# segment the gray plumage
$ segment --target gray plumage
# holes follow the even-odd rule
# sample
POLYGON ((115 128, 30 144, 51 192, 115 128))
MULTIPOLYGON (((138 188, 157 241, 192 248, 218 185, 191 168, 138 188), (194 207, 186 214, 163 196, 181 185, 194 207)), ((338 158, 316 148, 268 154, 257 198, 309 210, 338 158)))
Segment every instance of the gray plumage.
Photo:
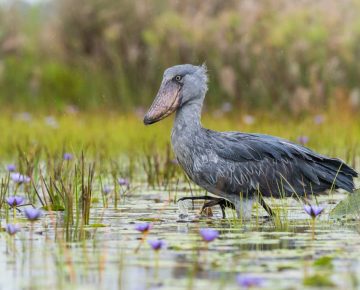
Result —
MULTIPOLYGON (((294 196, 292 195, 305 196, 320 193, 332 188, 341 188, 349 192, 354 191, 354 183, 353 178, 358 176, 357 172, 337 158, 330 158, 316 153, 308 148, 280 138, 262 134, 250 134, 238 132, 218 132, 203 128, 201 124, 201 111, 207 88, 207 74, 205 66, 181 65, 169 68, 165 71, 162 86, 175 82, 179 83, 178 103, 171 139, 174 152, 179 163, 191 180, 211 193, 229 200, 239 209, 241 198, 253 199, 260 194, 266 197, 294 196)), ((159 121, 151 119, 151 108, 143 121, 147 124, 159 121)), ((172 112, 168 111, 166 116, 172 112)))

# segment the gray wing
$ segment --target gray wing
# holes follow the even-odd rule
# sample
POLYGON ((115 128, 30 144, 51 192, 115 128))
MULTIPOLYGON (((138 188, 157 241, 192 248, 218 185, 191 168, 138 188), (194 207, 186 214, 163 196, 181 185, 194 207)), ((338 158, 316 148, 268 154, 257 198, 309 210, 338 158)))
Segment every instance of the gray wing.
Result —
POLYGON ((216 176, 210 174, 212 172, 207 172, 209 178, 217 184, 221 183, 225 186, 224 190, 235 193, 240 191, 244 193, 253 193, 259 190, 264 196, 278 196, 282 194, 288 195, 295 192, 300 195, 322 192, 330 188, 334 185, 335 188, 342 188, 350 192, 354 191, 354 186, 353 177, 358 176, 354 170, 339 159, 331 158, 318 154, 307 148, 283 139, 267 135, 257 134, 248 134, 237 132, 218 132, 206 130, 207 139, 212 150, 222 161, 220 166, 224 167, 217 170, 216 176), (224 182, 218 181, 223 177, 224 182), (223 172, 219 174, 219 170, 223 172))

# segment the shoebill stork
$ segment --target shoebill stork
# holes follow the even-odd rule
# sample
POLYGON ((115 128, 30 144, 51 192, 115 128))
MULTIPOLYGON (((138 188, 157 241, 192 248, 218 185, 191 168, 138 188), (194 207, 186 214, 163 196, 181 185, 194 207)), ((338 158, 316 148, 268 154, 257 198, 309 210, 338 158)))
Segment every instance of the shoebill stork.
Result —
POLYGON ((238 216, 246 219, 250 218, 253 201, 259 202, 270 215, 274 214, 271 209, 264 201, 263 197, 283 197, 296 195, 302 197, 309 195, 321 193, 331 188, 340 188, 352 193, 354 189, 354 178, 359 175, 356 171, 339 159, 326 157, 307 148, 284 139, 264 134, 252 134, 237 132, 219 132, 204 128, 201 124, 201 111, 207 89, 208 80, 206 67, 186 64, 170 67, 164 72, 163 79, 158 93, 150 108, 143 119, 146 125, 155 123, 176 112, 171 138, 173 150, 179 163, 190 179, 198 185, 219 198, 207 196, 203 197, 186 197, 182 199, 204 199, 211 200, 204 204, 203 209, 217 204, 221 206, 223 214, 226 205, 236 209, 238 216))

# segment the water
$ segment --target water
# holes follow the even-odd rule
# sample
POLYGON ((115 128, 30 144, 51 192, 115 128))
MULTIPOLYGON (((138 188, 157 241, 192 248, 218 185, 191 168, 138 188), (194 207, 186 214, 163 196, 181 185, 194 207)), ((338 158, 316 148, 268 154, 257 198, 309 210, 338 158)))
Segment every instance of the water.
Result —
MULTIPOLYGON (((360 265, 360 227, 357 221, 336 221, 328 219, 328 213, 335 203, 344 198, 343 194, 320 197, 319 202, 326 207, 326 212, 317 220, 315 240, 313 239, 310 221, 299 203, 290 199, 279 202, 283 208, 283 225, 274 226, 272 222, 262 216, 266 214, 260 209, 253 209, 253 220, 244 222, 234 220, 232 211, 226 211, 230 219, 222 220, 220 209, 215 209, 212 217, 201 217, 197 214, 202 202, 196 202, 194 210, 182 204, 180 210, 173 201, 174 197, 161 190, 150 191, 140 186, 130 195, 120 202, 117 209, 113 208, 111 200, 109 208, 104 209, 100 203, 92 205, 90 224, 98 224, 102 227, 86 227, 81 238, 72 242, 65 242, 62 226, 62 213, 47 214, 42 220, 35 223, 32 238, 29 224, 21 218, 22 231, 12 239, 5 233, 0 233, 0 289, 130 289, 240 289, 236 282, 236 277, 239 273, 255 275, 263 279, 262 289, 304 289, 303 282, 316 274, 315 284, 322 277, 340 289, 359 289, 360 265), (168 246, 157 254, 144 242, 137 253, 133 252, 141 241, 141 234, 134 229, 135 222, 153 221, 153 227, 146 239, 164 239, 168 246), (221 237, 208 245, 200 239, 198 230, 205 227, 217 228, 221 237), (322 258, 327 256, 329 261, 321 265, 322 258)), ((177 198, 189 193, 182 192, 177 194, 177 198)))

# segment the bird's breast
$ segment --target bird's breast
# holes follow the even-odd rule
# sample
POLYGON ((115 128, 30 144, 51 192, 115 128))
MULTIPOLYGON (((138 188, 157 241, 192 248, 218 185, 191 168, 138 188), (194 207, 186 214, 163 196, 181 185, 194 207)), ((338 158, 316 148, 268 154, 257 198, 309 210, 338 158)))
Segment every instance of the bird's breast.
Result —
POLYGON ((208 186, 216 181, 211 180, 217 173, 221 175, 221 170, 217 166, 221 161, 215 152, 211 148, 204 138, 201 138, 201 134, 190 134, 174 130, 172 134, 172 144, 175 155, 179 163, 190 179, 200 186, 208 188, 208 186))

